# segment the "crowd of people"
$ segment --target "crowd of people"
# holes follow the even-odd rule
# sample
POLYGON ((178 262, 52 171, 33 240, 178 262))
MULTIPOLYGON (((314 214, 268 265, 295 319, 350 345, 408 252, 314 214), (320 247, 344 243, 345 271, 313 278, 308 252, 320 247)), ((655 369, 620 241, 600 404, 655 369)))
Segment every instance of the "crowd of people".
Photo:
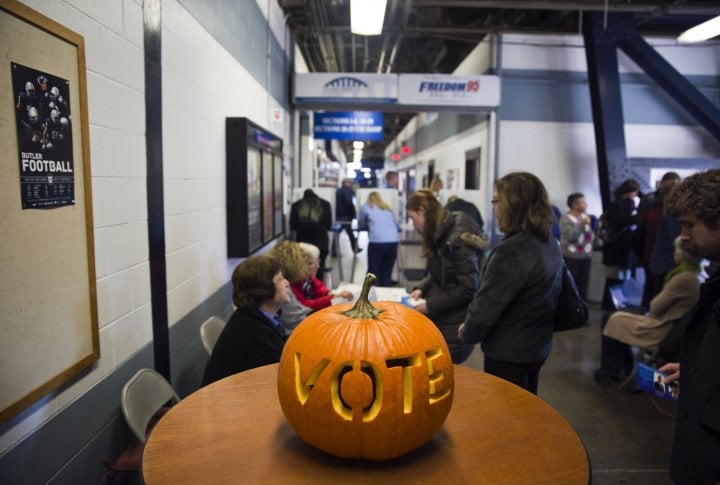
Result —
MULTIPOLYGON (((407 289, 416 309, 433 321, 444 336, 455 364, 464 362, 479 342, 484 355, 484 370, 537 394, 541 368, 551 352, 555 314, 562 288, 562 275, 565 265, 575 280, 582 298, 587 299, 593 250, 602 249, 605 274, 600 367, 594 376, 600 385, 619 381, 630 373, 635 362, 630 346, 657 351, 667 337, 682 328, 682 341, 676 337, 676 353, 659 370, 669 373, 665 383, 676 381, 684 369, 671 471, 673 481, 720 480, 720 430, 718 423, 720 395, 720 271, 707 280, 703 260, 720 260, 720 170, 708 170, 682 180, 671 171, 662 178, 655 193, 643 197, 635 180, 626 180, 615 189, 615 198, 599 219, 589 215, 587 201, 581 192, 567 196, 567 212, 557 217, 542 181, 531 173, 511 172, 494 183, 492 210, 502 237, 489 251, 482 218, 473 203, 452 197, 444 207, 432 189, 420 189, 407 196, 406 214, 421 237, 422 254, 427 264, 425 277, 407 289), (647 276, 642 302, 647 302, 646 314, 616 311, 609 289, 633 277, 641 267, 647 276)), ((293 205, 290 223, 297 231, 299 240, 312 222, 325 231, 325 239, 313 236, 316 243, 289 241, 278 242, 266 255, 251 257, 239 264, 233 275, 233 300, 237 308, 220 337, 206 368, 204 384, 251 367, 278 361, 287 335, 311 312, 355 297, 349 292, 334 293, 317 276, 327 251, 328 207, 309 189, 301 201, 293 205)), ((371 192, 359 212, 359 228, 369 231, 368 268, 378 276, 380 285, 391 285, 391 271, 397 257, 399 227, 393 210, 378 192, 371 192)), ((352 187, 345 184, 338 192, 338 200, 348 197, 352 187)), ((351 239, 352 248, 357 251, 357 239, 351 239)))

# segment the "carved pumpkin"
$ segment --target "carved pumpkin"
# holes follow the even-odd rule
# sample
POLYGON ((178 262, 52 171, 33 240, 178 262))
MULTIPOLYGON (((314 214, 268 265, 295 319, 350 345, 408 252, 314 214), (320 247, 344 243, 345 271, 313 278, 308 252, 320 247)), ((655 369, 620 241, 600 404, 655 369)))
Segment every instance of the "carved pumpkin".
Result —
POLYGON ((447 344, 436 326, 422 314, 402 304, 393 302, 376 302, 374 308, 366 298, 376 276, 367 274, 360 298, 353 308, 351 302, 326 308, 308 316, 292 333, 286 344, 279 364, 278 393, 281 407, 290 425, 304 441, 330 454, 343 457, 385 460, 400 456, 417 448, 429 440, 441 427, 451 409, 454 386, 453 366, 447 344))

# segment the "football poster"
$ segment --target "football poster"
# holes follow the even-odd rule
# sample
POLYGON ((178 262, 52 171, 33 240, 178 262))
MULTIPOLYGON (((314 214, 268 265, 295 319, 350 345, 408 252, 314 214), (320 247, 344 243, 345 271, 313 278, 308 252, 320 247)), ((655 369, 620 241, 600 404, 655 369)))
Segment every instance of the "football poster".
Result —
POLYGON ((20 182, 22 209, 43 208, 50 208, 75 204, 72 128, 69 93, 69 81, 56 76, 11 62, 18 141, 20 182))

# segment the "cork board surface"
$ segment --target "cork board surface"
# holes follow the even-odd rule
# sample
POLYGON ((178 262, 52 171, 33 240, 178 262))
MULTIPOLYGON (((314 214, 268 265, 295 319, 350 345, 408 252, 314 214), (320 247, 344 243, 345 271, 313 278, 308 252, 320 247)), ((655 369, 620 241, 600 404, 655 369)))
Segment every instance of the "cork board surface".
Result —
POLYGON ((0 424, 6 422, 48 392, 58 387, 99 358, 89 160, 84 52, 83 38, 13 0, 1 0, 0 5, 0 31, 4 33, 0 49, 0 106, 6 107, 0 111, 0 204, 0 350, 0 424), (11 63, 16 63, 69 80, 69 111, 72 115, 72 146, 75 195, 75 204, 45 209, 22 209, 16 105, 18 94, 12 86, 11 63))

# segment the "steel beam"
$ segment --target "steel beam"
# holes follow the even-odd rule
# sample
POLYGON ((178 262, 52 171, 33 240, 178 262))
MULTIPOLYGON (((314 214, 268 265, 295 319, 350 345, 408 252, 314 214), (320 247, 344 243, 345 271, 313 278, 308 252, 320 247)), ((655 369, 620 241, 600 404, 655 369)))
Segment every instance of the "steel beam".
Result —
MULTIPOLYGON (((604 211, 611 202, 610 172, 612 168, 621 166, 627 160, 624 132, 624 119, 622 107, 621 86, 617 58, 618 36, 618 32, 604 28, 603 15, 596 13, 586 13, 584 20, 583 31, 587 62, 590 93, 594 125, 601 197, 604 211)), ((620 26, 613 21, 613 26, 620 26)))
POLYGON ((663 89, 671 96, 684 108, 720 142, 720 110, 679 72, 660 55, 636 32, 630 31, 627 36, 619 41, 619 47, 663 89))

